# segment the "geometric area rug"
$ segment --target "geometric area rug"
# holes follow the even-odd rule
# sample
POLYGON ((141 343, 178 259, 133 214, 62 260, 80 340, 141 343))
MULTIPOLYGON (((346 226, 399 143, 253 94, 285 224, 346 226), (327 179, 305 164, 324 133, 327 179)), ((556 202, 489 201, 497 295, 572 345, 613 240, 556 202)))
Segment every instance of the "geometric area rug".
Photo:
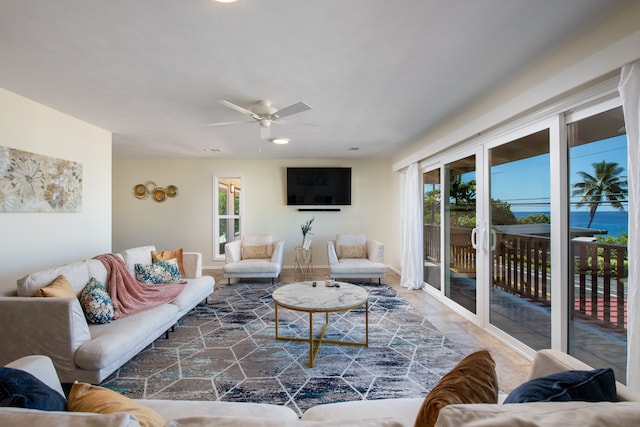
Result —
MULTIPOLYGON (((456 347, 394 290, 388 286, 369 283, 359 284, 369 292, 369 347, 363 347, 323 343, 320 349, 313 368, 309 368, 308 343, 275 339, 273 291, 282 284, 240 282, 236 284, 218 284, 206 303, 202 303, 181 319, 168 339, 161 337, 104 381, 101 385, 133 398, 187 400, 214 400, 270 403, 290 407, 300 415, 308 408, 322 403, 404 397, 424 397, 446 373, 454 367, 464 356, 456 347)), ((365 341, 364 307, 352 311, 330 314, 325 339, 365 341)), ((280 308, 280 335, 308 337, 308 314, 280 308)), ((317 314, 313 324, 320 329, 324 323, 324 315, 317 314)))

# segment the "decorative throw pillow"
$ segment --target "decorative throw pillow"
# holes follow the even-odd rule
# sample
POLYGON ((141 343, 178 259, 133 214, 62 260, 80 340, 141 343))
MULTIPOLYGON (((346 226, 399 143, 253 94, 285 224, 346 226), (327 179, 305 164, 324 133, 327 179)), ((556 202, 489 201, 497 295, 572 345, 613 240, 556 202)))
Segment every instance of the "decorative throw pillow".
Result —
POLYGON ((495 363, 487 350, 481 350, 466 357, 455 367, 441 379, 426 397, 418 413, 415 423, 415 427, 430 427, 435 425, 440 409, 448 405, 455 404, 488 403, 497 403, 499 388, 495 368, 495 363))
POLYGON ((138 419, 140 426, 147 427, 164 426, 166 422, 161 415, 151 408, 139 402, 121 395, 114 391, 98 386, 92 385, 87 383, 75 382, 72 386, 68 398, 68 411, 81 412, 88 412, 104 414, 110 414, 120 412, 125 412, 133 415, 138 419))
POLYGON ((65 297, 76 298, 75 292, 72 286, 69 282, 64 275, 60 275, 46 287, 40 288, 36 292, 36 296, 41 297, 65 297))
POLYGON ((366 258, 366 245, 358 245, 356 246, 340 246, 341 258, 366 258))
POLYGON ((182 277, 186 276, 184 269, 183 262, 183 248, 167 251, 151 251, 152 258, 152 262, 156 263, 172 259, 176 259, 178 263, 179 270, 182 277))
POLYGON ((171 260, 159 262, 154 264, 145 265, 139 264, 135 264, 136 279, 141 282, 148 284, 159 284, 178 283, 183 281, 182 277, 179 270, 177 260, 172 258, 171 260))
POLYGON ((266 259, 270 258, 268 245, 248 246, 242 245, 242 259, 266 259))
POLYGON ((605 401, 613 402, 617 401, 617 393, 614 371, 610 368, 587 371, 577 370, 566 371, 530 380, 519 386, 508 395, 504 403, 578 401, 594 402, 605 401))
POLYGON ((86 318, 88 322, 95 324, 105 324, 111 322, 114 317, 114 307, 111 299, 104 285, 92 277, 82 291, 79 297, 79 300, 86 318))
POLYGON ((30 373, 22 370, 5 367, 0 367, 0 407, 13 407, 51 411, 64 411, 67 403, 66 399, 57 391, 51 388, 30 373))

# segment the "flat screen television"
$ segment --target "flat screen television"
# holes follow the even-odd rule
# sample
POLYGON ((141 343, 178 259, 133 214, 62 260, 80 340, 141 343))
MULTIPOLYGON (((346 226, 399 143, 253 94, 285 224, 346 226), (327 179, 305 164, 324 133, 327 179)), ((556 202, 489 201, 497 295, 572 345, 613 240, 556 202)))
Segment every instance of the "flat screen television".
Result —
POLYGON ((351 205, 351 168, 343 167, 289 167, 287 170, 287 205, 295 206, 298 205, 351 205))

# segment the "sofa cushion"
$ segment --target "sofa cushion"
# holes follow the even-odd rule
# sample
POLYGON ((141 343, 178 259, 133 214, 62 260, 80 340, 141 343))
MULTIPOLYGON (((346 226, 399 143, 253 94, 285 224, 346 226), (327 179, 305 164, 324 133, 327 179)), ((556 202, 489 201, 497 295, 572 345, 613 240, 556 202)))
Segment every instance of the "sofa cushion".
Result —
POLYGON ((17 281, 17 290, 18 296, 34 296, 38 289, 46 286, 59 276, 63 274, 72 286, 77 296, 87 283, 90 277, 88 271, 88 266, 86 261, 78 261, 72 263, 35 272, 23 277, 17 281))
POLYGON ((515 427, 519 426, 534 427, 547 427, 551 426, 566 427, 570 426, 591 427, 614 426, 635 426, 640 425, 640 402, 533 402, 531 403, 503 405, 491 404, 451 405, 441 409, 436 427, 515 427))
POLYGON ((368 400, 355 400, 315 405, 305 411, 302 417, 302 421, 322 421, 330 425, 333 421, 341 420, 369 418, 383 418, 391 415, 401 421, 404 426, 411 426, 415 422, 416 416, 424 400, 423 398, 389 398, 387 399, 379 399, 374 401, 368 400))
POLYGON ((63 411, 66 406, 66 399, 57 391, 48 386, 33 375, 23 370, 6 367, 0 367, 0 407, 14 407, 43 410, 48 411, 63 411))
POLYGON ((19 408, 0 408, 0 420, 2 425, 11 426, 51 427, 136 427, 140 425, 135 417, 127 413, 103 414, 84 413, 74 412, 55 412, 31 410, 19 408))
POLYGON ((104 285, 92 277, 89 282, 85 287, 79 296, 79 300, 84 312, 86 318, 89 323, 98 324, 103 324, 111 322, 114 317, 114 307, 111 299, 104 285))
POLYGON ((96 370, 107 369, 111 367, 117 368, 129 360, 145 348, 151 341, 160 336, 176 322, 178 309, 174 304, 165 304, 116 320, 108 324, 92 324, 88 325, 91 336, 91 340, 81 345, 76 351, 74 361, 78 367, 88 370, 96 370))
POLYGON ((151 253, 156 250, 155 246, 151 245, 152 246, 145 246, 128 249, 124 251, 120 254, 123 259, 128 270, 133 277, 135 277, 135 265, 138 264, 147 265, 152 264, 152 260, 151 253))
POLYGON ((148 284, 161 284, 180 283, 184 281, 180 273, 176 258, 147 265, 139 264, 135 264, 135 278, 140 282, 148 284))
POLYGON ((508 395, 504 403, 544 402, 557 401, 585 401, 589 402, 608 401, 612 402, 616 401, 616 387, 614 371, 610 368, 586 371, 582 370, 572 370, 530 380, 519 386, 508 395))
POLYGON ((180 273, 183 278, 186 276, 183 264, 183 248, 179 248, 174 250, 152 251, 151 254, 153 263, 165 261, 172 259, 176 259, 180 273))
POLYGON ((391 417, 379 418, 367 418, 355 419, 333 420, 329 423, 325 421, 310 421, 270 419, 254 418, 246 416, 193 416, 195 417, 178 418, 168 423, 167 427, 244 427, 248 426, 255 427, 321 427, 329 426, 336 427, 404 427, 401 422, 391 417))
POLYGON ((135 416, 142 427, 162 427, 167 422, 157 412, 141 403, 120 394, 112 390, 97 386, 85 383, 77 382, 73 384, 69 393, 68 404, 68 410, 76 412, 88 412, 104 414, 111 414, 121 412, 125 412, 135 416))
POLYGON ((415 427, 435 426, 441 408, 453 404, 488 403, 497 403, 498 395, 498 384, 495 369, 495 363, 487 350, 481 350, 466 357, 439 381, 427 396, 418 413, 415 423, 415 427))
POLYGON ((36 297, 57 297, 76 298, 76 294, 72 286, 69 282, 64 275, 60 275, 48 285, 42 288, 39 288, 36 292, 36 297))
POLYGON ((239 402, 215 400, 211 401, 205 400, 182 400, 142 399, 138 401, 155 410, 166 419, 183 418, 201 416, 214 416, 221 415, 231 417, 244 417, 281 420, 290 421, 299 421, 297 413, 288 406, 263 403, 249 402, 239 402))

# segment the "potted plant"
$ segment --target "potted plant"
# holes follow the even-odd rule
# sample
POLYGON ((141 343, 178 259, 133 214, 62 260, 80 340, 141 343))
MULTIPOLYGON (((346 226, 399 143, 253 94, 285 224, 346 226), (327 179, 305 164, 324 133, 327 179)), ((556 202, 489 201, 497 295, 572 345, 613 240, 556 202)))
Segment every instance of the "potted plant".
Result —
POLYGON ((311 240, 307 239, 307 234, 313 234, 309 232, 311 231, 311 225, 316 217, 312 217, 312 219, 308 220, 308 221, 301 225, 301 229, 303 237, 302 241, 302 245, 304 249, 308 249, 310 245, 311 241, 311 240))

